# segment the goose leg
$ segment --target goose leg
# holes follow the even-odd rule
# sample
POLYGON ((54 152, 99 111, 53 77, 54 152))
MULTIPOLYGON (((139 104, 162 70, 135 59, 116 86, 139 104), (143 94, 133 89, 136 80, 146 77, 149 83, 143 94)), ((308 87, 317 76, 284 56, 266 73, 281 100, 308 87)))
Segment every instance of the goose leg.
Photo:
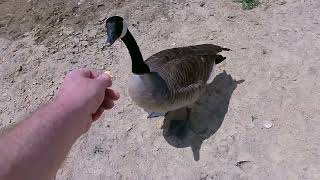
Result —
POLYGON ((189 121, 190 119, 191 112, 192 108, 188 107, 186 107, 187 117, 186 116, 186 121, 189 121))
POLYGON ((170 125, 170 132, 176 136, 177 137, 181 139, 186 135, 188 129, 190 116, 191 112, 191 108, 187 107, 186 108, 186 113, 187 111, 186 117, 185 119, 177 120, 171 120, 170 125))

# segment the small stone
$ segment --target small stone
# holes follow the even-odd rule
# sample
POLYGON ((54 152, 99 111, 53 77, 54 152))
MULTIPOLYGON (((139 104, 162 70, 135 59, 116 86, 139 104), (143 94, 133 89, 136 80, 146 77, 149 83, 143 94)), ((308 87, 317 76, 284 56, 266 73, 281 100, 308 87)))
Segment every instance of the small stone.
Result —
POLYGON ((96 6, 99 8, 101 8, 105 6, 104 4, 100 4, 96 6))
POLYGON ((83 41, 81 44, 82 46, 87 47, 89 43, 87 42, 89 41, 83 41))
POLYGON ((24 67, 20 66, 19 65, 18 72, 20 72, 24 69, 22 68, 24 67))
POLYGON ((128 127, 126 131, 128 132, 132 130, 132 127, 128 127))
POLYGON ((48 94, 50 96, 54 96, 54 91, 53 91, 48 94))
POLYGON ((79 62, 75 59, 73 59, 69 62, 72 64, 75 64, 79 62))
POLYGON ((237 17, 234 15, 230 15, 226 18, 231 19, 235 19, 237 17))
POLYGON ((274 124, 270 121, 264 121, 263 123, 263 127, 267 129, 270 129, 273 125, 274 124))
POLYGON ((250 123, 245 126, 249 129, 251 129, 255 127, 254 123, 250 122, 252 123, 250 123))
POLYGON ((262 54, 267 54, 267 50, 265 49, 263 49, 262 52, 262 54))
POLYGON ((281 1, 276 2, 276 4, 281 5, 283 5, 287 3, 287 2, 283 0, 281 1))
POLYGON ((94 154, 101 153, 105 152, 104 151, 100 146, 96 145, 94 149, 94 154))
POLYGON ((79 24, 83 21, 80 20, 78 20, 74 22, 76 23, 74 24, 79 24))
POLYGON ((257 117, 252 115, 251 118, 252 122, 258 119, 257 117))
POLYGON ((205 2, 200 2, 199 6, 200 4, 200 7, 203 7, 205 4, 205 2))

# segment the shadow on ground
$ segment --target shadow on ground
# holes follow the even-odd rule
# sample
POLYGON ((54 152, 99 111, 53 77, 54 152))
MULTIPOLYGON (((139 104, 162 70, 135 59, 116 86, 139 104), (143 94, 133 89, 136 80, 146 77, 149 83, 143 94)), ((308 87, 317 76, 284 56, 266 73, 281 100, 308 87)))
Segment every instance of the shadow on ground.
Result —
POLYGON ((184 129, 186 136, 179 138, 169 131, 170 123, 171 119, 179 119, 187 113, 185 111, 179 110, 172 112, 166 116, 164 121, 163 128, 163 135, 166 141, 171 145, 178 148, 184 148, 190 146, 193 152, 194 157, 195 161, 199 161, 200 157, 199 151, 204 140, 212 136, 221 126, 225 116, 228 110, 229 102, 233 92, 236 88, 238 84, 242 83, 244 80, 237 81, 224 71, 224 72, 216 76, 212 83, 208 84, 207 93, 196 102, 192 109, 189 126, 184 129))

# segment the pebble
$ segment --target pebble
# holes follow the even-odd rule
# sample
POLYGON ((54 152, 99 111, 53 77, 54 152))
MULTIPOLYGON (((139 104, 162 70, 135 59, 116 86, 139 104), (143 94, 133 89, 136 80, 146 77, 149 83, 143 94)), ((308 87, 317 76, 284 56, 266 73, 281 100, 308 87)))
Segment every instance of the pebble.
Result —
POLYGON ((263 49, 262 52, 262 54, 267 54, 267 50, 265 49, 263 49))
POLYGON ((128 132, 132 130, 132 127, 129 127, 125 130, 128 132))
POLYGON ((267 129, 270 129, 273 125, 274 124, 270 121, 264 121, 263 123, 263 127, 267 129))
POLYGON ((82 41, 81 46, 85 46, 84 47, 88 46, 89 42, 88 44, 88 41, 82 41))
POLYGON ((75 59, 74 59, 70 60, 71 65, 72 64, 75 64, 79 62, 75 59))
POLYGON ((54 91, 52 91, 47 95, 50 96, 54 96, 54 91))
POLYGON ((0 96, 0 101, 10 101, 11 99, 11 98, 7 93, 3 93, 2 96, 1 98, 0 96))

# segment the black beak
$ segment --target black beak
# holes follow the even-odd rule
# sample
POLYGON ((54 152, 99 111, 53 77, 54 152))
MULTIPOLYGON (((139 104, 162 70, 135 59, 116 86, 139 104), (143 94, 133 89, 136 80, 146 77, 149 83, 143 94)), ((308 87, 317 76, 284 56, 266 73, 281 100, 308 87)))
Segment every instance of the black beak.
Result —
POLYGON ((118 39, 117 36, 114 35, 114 33, 107 33, 108 35, 107 34, 107 39, 101 50, 103 50, 107 47, 109 47, 114 44, 114 42, 118 39))
POLYGON ((111 34, 109 35, 108 36, 106 42, 106 46, 108 47, 112 45, 113 45, 113 43, 119 38, 117 37, 112 34, 111 34))
POLYGON ((109 27, 107 27, 107 35, 106 46, 108 47, 112 45, 118 38, 117 32, 116 31, 117 29, 114 24, 110 24, 112 25, 109 25, 109 27))

